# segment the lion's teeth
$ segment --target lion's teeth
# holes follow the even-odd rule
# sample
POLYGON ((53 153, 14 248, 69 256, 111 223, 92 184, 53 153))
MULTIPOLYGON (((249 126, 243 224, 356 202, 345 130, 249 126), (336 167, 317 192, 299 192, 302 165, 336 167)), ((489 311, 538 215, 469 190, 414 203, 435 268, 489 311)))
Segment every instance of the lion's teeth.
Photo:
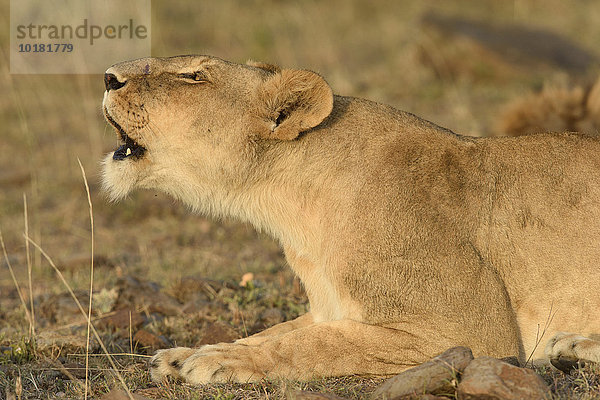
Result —
POLYGON ((126 151, 126 156, 128 156, 132 153, 130 148, 127 148, 126 151))

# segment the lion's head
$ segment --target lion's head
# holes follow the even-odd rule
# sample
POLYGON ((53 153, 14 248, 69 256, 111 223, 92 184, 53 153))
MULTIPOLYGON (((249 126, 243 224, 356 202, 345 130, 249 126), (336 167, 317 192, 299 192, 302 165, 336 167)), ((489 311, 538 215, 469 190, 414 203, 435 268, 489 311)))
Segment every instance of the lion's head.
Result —
POLYGON ((262 163, 261 156, 268 148, 296 139, 300 134, 320 124, 332 111, 333 95, 327 83, 318 74, 304 70, 281 69, 271 65, 252 62, 242 65, 207 56, 182 56, 169 58, 146 58, 114 65, 106 71, 103 110, 107 121, 115 127, 121 145, 104 159, 103 183, 112 199, 124 198, 131 190, 138 188, 158 188, 186 201, 194 207, 203 208, 205 199, 218 191, 225 193, 241 181, 252 178, 250 172, 262 163))

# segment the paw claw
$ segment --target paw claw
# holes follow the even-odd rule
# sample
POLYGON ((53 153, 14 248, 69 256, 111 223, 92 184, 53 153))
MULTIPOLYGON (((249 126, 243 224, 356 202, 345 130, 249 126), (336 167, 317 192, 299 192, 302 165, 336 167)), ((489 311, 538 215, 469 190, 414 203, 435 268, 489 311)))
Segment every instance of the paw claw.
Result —
POLYGON ((552 365, 563 372, 567 373, 588 361, 595 361, 595 358, 599 344, 592 340, 585 337, 574 334, 560 332, 550 339, 545 349, 545 355, 549 358, 552 365))
POLYGON ((168 377, 180 379, 192 384, 201 384, 211 382, 225 382, 234 381, 241 382, 261 380, 266 375, 253 367, 252 357, 247 346, 238 346, 231 344, 223 345, 207 346, 199 349, 177 348, 158 351, 152 358, 150 362, 150 372, 153 381, 158 382, 164 381, 168 377))
POLYGON ((168 377, 181 378, 180 369, 185 361, 194 351, 194 349, 180 347, 178 348, 164 350, 160 350, 150 359, 150 371, 151 377, 154 382, 160 382, 164 380, 168 377))

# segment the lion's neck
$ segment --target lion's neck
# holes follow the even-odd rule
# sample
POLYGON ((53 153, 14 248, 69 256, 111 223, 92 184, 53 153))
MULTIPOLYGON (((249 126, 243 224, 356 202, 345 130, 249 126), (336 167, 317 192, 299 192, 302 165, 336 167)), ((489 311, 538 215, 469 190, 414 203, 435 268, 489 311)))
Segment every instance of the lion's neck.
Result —
POLYGON ((319 213, 312 200, 287 187, 266 187, 262 189, 258 188, 254 193, 248 193, 248 201, 238 215, 241 219, 251 223, 259 230, 265 231, 281 242, 282 245, 304 252, 312 245, 317 242, 320 229, 319 213))
POLYGON ((217 179, 209 183, 204 181, 205 177, 200 177, 190 172, 185 179, 177 179, 176 182, 186 182, 176 186, 173 179, 165 187, 167 192, 192 207, 195 211, 216 218, 228 217, 252 224, 256 229, 267 233, 279 241, 281 245, 293 249, 300 254, 306 255, 315 251, 314 247, 316 243, 321 243, 320 237, 323 200, 320 196, 320 187, 324 184, 318 175, 310 172, 313 168, 308 167, 305 161, 303 168, 298 169, 297 165, 303 165, 298 154, 279 154, 277 158, 271 157, 278 161, 267 166, 261 165, 254 173, 252 178, 235 184, 222 182, 217 179), (296 168, 290 167, 296 164, 296 168))
POLYGON ((226 201, 230 207, 228 211, 231 216, 250 223, 260 231, 264 231, 276 239, 285 247, 291 248, 302 255, 314 254, 318 249, 312 248, 317 244, 322 242, 321 237, 323 200, 320 194, 320 183, 313 181, 309 185, 305 177, 282 169, 275 173, 265 174, 262 178, 231 196, 226 201))

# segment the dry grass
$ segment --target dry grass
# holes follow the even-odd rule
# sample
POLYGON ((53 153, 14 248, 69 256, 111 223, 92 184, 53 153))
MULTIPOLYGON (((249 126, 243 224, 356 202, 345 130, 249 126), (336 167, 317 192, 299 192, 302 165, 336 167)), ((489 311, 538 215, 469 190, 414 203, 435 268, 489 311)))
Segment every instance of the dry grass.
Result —
MULTIPOLYGON (((279 320, 292 318, 306 310, 306 300, 286 267, 278 245, 247 226, 230 221, 214 222, 191 213, 161 193, 142 192, 117 205, 107 203, 97 187, 100 156, 115 146, 114 134, 102 119, 100 105, 103 87, 101 76, 24 76, 8 74, 8 29, 0 30, 0 154, 0 225, 11 265, 21 290, 19 295, 3 261, 0 273, 0 398, 14 392, 19 378, 23 398, 83 398, 86 378, 79 371, 85 363, 85 347, 78 346, 78 338, 85 342, 86 322, 41 252, 23 241, 24 231, 53 258, 81 304, 88 304, 90 279, 90 220, 88 200, 77 159, 81 159, 88 176, 95 227, 93 321, 111 314, 118 307, 126 307, 143 320, 137 327, 157 336, 167 344, 195 345, 217 320, 227 325, 237 335, 251 334, 279 320), (142 276, 147 281, 165 283, 160 292, 171 309, 154 310, 142 300, 136 304, 126 294, 150 283, 132 283, 129 276, 142 276), (185 276, 217 279, 203 295, 182 294, 181 286, 198 284, 185 276), (33 304, 36 334, 58 333, 72 341, 29 340, 32 327, 25 308, 33 304), (243 289, 236 284, 245 272, 254 272, 255 284, 243 289), (27 197, 27 229, 24 224, 24 193, 27 197), (31 265, 31 286, 27 266, 31 265)), ((326 77, 336 93, 364 97, 394 105, 462 133, 485 136, 495 124, 499 108, 510 99, 539 88, 546 82, 565 83, 572 79, 552 62, 517 63, 471 40, 421 25, 421 16, 433 9, 441 15, 458 15, 494 24, 515 23, 550 29, 599 54, 600 6, 591 0, 574 3, 552 0, 422 2, 418 1, 278 1, 274 0, 189 2, 154 0, 152 34, 154 56, 194 53, 212 54, 240 62, 250 58, 316 70, 326 77)), ((119 386, 116 370, 122 375, 127 387, 153 398, 279 398, 295 388, 309 388, 353 398, 362 398, 378 381, 356 378, 330 379, 312 383, 270 382, 257 385, 215 385, 198 389, 182 385, 153 386, 148 380, 144 358, 130 355, 115 356, 115 369, 104 358, 97 339, 93 339, 89 381, 93 397, 119 386)), ((548 371, 542 372, 558 397, 598 398, 598 372, 587 368, 569 377, 548 371)), ((152 349, 135 345, 133 327, 98 326, 99 335, 110 353, 150 354, 152 349)), ((8 27, 8 0, 0 3, 0 23, 8 27)))

